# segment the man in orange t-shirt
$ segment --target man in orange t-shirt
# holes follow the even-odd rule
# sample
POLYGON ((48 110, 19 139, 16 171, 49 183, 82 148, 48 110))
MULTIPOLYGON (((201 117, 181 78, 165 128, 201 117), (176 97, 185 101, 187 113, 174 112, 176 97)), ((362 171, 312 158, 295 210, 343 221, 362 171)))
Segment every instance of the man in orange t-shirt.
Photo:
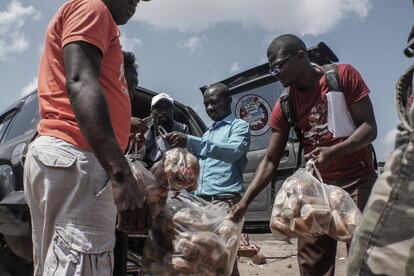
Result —
POLYGON ((52 19, 47 30, 44 49, 40 62, 38 78, 38 90, 41 118, 38 128, 39 136, 31 145, 27 154, 24 180, 25 194, 32 216, 35 276, 52 272, 58 275, 74 275, 75 271, 81 271, 80 275, 112 275, 116 215, 118 210, 118 229, 126 231, 143 231, 145 219, 146 198, 153 198, 136 179, 124 155, 128 141, 131 112, 127 86, 124 76, 123 62, 118 25, 124 25, 133 15, 139 0, 72 0, 63 5, 52 19))

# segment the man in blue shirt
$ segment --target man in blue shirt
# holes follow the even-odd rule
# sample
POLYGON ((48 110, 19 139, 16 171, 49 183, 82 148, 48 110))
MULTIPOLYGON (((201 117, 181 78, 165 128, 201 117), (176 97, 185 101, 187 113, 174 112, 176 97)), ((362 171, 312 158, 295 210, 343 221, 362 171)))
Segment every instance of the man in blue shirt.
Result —
MULTIPOLYGON (((213 126, 204 134, 202 138, 177 132, 173 132, 167 135, 167 139, 173 147, 185 147, 199 158, 200 168, 199 185, 196 194, 202 198, 224 208, 229 212, 231 207, 240 200, 243 181, 243 172, 247 162, 246 155, 249 149, 250 141, 250 129, 248 123, 240 119, 236 119, 231 112, 231 99, 227 85, 219 83, 206 88, 203 98, 205 108, 208 115, 214 122, 213 126)), ((232 275, 239 275, 236 260, 232 275)))

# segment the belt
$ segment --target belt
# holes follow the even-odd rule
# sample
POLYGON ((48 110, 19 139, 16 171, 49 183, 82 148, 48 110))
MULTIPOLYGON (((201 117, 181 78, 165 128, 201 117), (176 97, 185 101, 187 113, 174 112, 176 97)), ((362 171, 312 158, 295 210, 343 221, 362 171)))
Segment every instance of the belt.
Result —
POLYGON ((242 196, 238 193, 221 193, 223 194, 211 195, 197 195, 201 198, 207 201, 220 200, 229 200, 239 198, 242 196))

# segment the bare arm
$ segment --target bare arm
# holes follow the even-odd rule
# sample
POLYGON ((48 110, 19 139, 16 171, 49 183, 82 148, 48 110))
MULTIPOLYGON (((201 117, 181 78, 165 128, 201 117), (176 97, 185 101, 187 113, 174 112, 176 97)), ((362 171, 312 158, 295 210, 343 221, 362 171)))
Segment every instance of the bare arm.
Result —
POLYGON ((142 183, 138 183, 118 143, 113 130, 110 118, 108 107, 101 87, 98 80, 101 63, 101 52, 94 46, 84 42, 74 42, 65 46, 63 51, 66 76, 66 84, 69 97, 77 122, 82 133, 94 152, 97 158, 111 179, 114 201, 118 211, 118 229, 130 232, 143 232, 145 227, 145 218, 146 212, 144 204, 148 193, 142 183))
POLYGON ((258 194, 269 184, 276 174, 279 163, 282 156, 287 143, 288 137, 288 131, 277 131, 273 130, 266 153, 264 158, 259 165, 255 174, 254 178, 248 187, 243 197, 240 202, 236 205, 232 213, 232 218, 237 221, 244 215, 249 205, 258 194))
POLYGON ((68 44, 64 48, 64 57, 67 85, 67 89, 70 100, 77 122, 82 133, 94 152, 96 156, 112 180, 122 183, 124 179, 132 177, 132 172, 119 146, 113 130, 106 101, 101 87, 98 80, 101 63, 101 53, 99 49, 85 42, 77 42, 68 44))

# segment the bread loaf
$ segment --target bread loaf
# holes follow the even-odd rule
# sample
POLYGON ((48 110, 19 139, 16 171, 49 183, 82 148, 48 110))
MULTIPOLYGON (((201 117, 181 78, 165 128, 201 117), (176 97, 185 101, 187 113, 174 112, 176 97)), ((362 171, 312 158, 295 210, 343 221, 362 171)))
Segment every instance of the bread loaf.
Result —
POLYGON ((200 252, 197 246, 189 240, 185 238, 179 238, 175 243, 175 248, 174 252, 179 255, 182 256, 187 260, 192 261, 196 261, 199 257, 200 252))
POLYGON ((300 231, 302 235, 319 235, 327 233, 329 229, 331 218, 331 214, 329 208, 323 205, 316 205, 306 204, 302 206, 300 214, 300 218, 296 219, 296 226, 294 226, 294 229, 300 231))
POLYGON ((185 149, 179 148, 175 148, 170 150, 165 153, 162 160, 162 164, 164 168, 165 177, 171 190, 180 191, 178 190, 184 189, 188 191, 192 191, 196 190, 197 186, 199 171, 199 163, 197 158, 185 149))
POLYGON ((180 273, 187 275, 196 273, 196 268, 195 263, 190 262, 185 259, 181 257, 173 257, 171 261, 172 266, 173 270, 173 275, 176 275, 180 273))
POLYGON ((299 235, 298 234, 290 230, 290 220, 285 218, 286 217, 272 217, 271 220, 270 226, 273 230, 278 232, 285 236, 290 237, 296 237, 299 235))
POLYGON ((237 224, 233 222, 233 221, 229 219, 225 219, 218 227, 215 232, 221 237, 225 240, 229 240, 232 236, 236 236, 237 238, 237 224))
POLYGON ((347 194, 344 190, 338 187, 334 186, 330 186, 329 193, 329 197, 331 208, 334 209, 338 210, 341 209, 342 204, 345 203, 344 200, 346 198, 347 194))
POLYGON ((293 176, 288 177, 285 181, 282 187, 282 189, 286 192, 287 196, 288 196, 296 192, 296 187, 298 179, 296 175, 291 175, 293 176))
POLYGON ((277 194, 275 198, 274 204, 275 208, 277 206, 282 206, 285 202, 287 197, 287 193, 286 193, 285 189, 282 188, 277 194))
POLYGON ((198 248, 200 252, 199 262, 204 263, 214 268, 220 268, 224 266, 227 262, 229 256, 229 252, 218 236, 216 234, 209 232, 202 232, 198 233, 195 233, 191 240, 191 242, 195 244, 198 248))

